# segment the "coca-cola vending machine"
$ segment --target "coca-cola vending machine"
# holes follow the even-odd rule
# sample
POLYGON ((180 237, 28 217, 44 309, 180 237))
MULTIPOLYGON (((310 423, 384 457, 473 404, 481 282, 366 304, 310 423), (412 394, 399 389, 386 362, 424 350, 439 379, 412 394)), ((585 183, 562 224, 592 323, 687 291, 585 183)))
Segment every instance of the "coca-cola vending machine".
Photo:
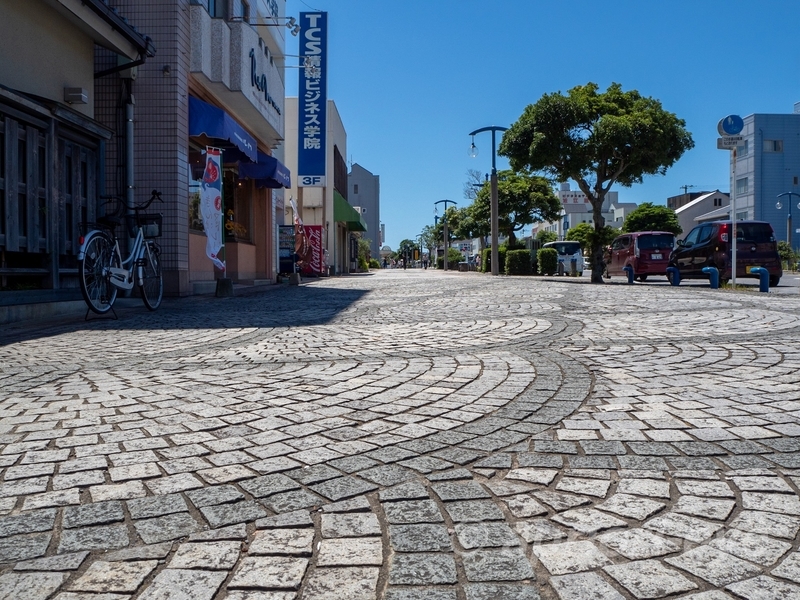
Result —
POLYGON ((305 229, 309 244, 309 249, 308 258, 304 263, 302 272, 303 274, 319 276, 324 273, 325 268, 324 264, 323 241, 323 227, 319 225, 310 226, 306 224, 305 229))

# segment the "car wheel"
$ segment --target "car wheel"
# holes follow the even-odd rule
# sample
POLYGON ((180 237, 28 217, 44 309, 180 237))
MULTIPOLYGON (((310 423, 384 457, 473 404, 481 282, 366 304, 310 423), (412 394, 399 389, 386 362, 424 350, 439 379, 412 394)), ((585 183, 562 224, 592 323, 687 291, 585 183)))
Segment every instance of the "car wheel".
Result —
POLYGON ((769 286, 772 287, 777 287, 780 281, 780 277, 776 276, 770 276, 769 279, 769 286))
POLYGON ((649 275, 638 275, 637 277, 640 282, 644 282, 647 280, 648 276, 649 275))

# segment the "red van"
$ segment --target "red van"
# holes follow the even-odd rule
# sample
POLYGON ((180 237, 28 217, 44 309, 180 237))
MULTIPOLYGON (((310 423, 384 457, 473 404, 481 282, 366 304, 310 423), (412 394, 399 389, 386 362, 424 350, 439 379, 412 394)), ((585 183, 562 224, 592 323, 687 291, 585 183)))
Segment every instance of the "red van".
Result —
POLYGON ((629 265, 633 268, 634 278, 643 282, 651 275, 661 275, 666 276, 670 255, 675 245, 675 235, 669 232, 659 231, 645 231, 624 234, 617 237, 606 251, 605 256, 606 277, 609 278, 613 275, 626 275, 624 268, 629 265))

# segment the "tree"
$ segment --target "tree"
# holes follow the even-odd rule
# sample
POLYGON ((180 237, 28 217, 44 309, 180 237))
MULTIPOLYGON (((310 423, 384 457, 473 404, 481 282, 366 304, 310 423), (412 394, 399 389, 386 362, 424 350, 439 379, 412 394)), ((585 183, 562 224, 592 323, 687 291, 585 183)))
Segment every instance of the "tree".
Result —
POLYGON ((592 283, 603 283, 603 254, 602 233, 605 223, 601 213, 603 202, 610 188, 616 183, 626 187, 642 182, 645 175, 664 174, 694 143, 682 119, 663 109, 659 101, 641 95, 635 90, 624 92, 619 84, 615 83, 602 93, 595 83, 572 88, 565 96, 561 92, 545 95, 534 104, 528 106, 518 120, 504 135, 498 153, 508 157, 513 170, 528 169, 548 175, 559 181, 575 180, 592 205, 595 232, 591 240, 592 283))
POLYGON ((653 231, 667 231, 677 235, 683 231, 679 223, 675 211, 665 206, 657 206, 647 202, 640 205, 627 216, 622 227, 622 232, 653 231))
MULTIPOLYGON (((591 241, 596 234, 595 229, 591 224, 585 223, 581 223, 568 230, 565 236, 565 240, 578 241, 581 245, 582 250, 591 249, 591 241)), ((618 234, 617 230, 610 226, 605 226, 601 232, 600 237, 603 247, 608 246, 618 234)))
MULTIPOLYGON (((553 192, 550 182, 543 177, 529 175, 523 171, 516 173, 510 170, 498 171, 498 228, 500 233, 508 238, 508 248, 514 248, 516 243, 515 232, 520 231, 526 226, 539 222, 556 220, 559 216, 562 204, 553 192)), ((491 194, 489 186, 484 186, 479 190, 473 205, 473 214, 476 220, 488 228, 491 222, 491 194)))
POLYGON ((547 243, 557 241, 558 237, 556 233, 552 231, 543 230, 536 233, 536 240, 542 246, 547 243))
POLYGON ((406 259, 409 261, 413 260, 413 254, 415 249, 418 249, 418 245, 413 241, 405 239, 400 242, 398 249, 395 253, 395 259, 406 259))
POLYGON ((431 260, 433 260, 434 253, 435 247, 436 249, 438 239, 436 229, 433 225, 426 225, 419 236, 422 247, 428 249, 428 254, 431 260))

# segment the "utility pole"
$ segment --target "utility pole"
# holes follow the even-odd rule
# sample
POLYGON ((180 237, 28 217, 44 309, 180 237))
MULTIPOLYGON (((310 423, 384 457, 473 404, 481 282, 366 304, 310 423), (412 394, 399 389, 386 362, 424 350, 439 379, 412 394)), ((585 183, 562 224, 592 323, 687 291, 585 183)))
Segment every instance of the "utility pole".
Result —
POLYGON ((685 196, 688 192, 688 189, 696 187, 695 185, 685 185, 681 186, 678 187, 680 187, 684 190, 684 194, 685 196))

